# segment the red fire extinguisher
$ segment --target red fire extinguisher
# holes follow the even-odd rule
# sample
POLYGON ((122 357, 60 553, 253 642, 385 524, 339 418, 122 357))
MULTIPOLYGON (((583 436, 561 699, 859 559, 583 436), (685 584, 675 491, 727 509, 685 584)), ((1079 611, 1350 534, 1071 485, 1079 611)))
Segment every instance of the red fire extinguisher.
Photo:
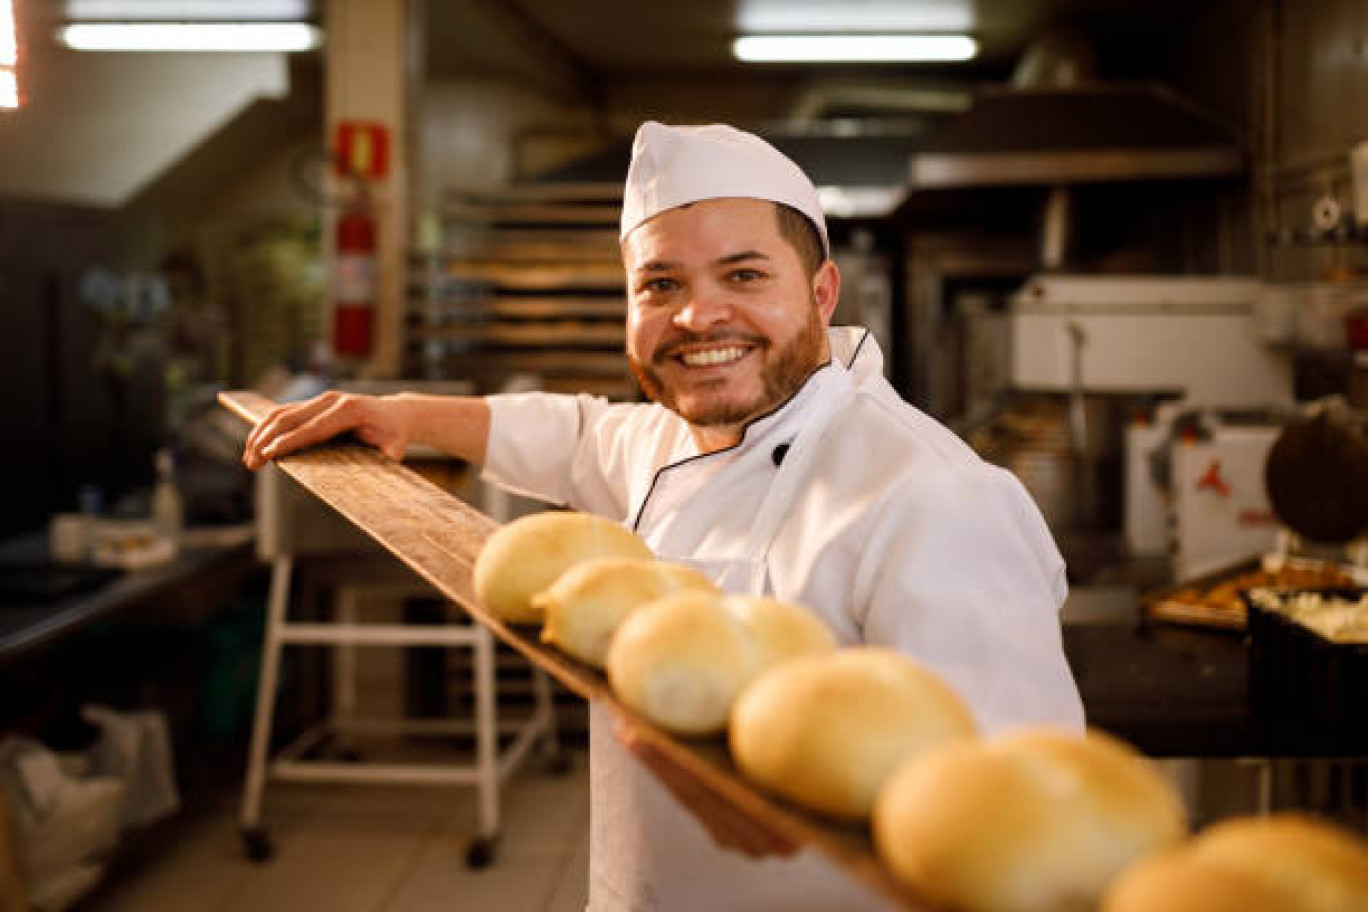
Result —
POLYGON ((374 313, 378 289, 375 222, 364 186, 361 186, 353 199, 340 215, 336 224, 336 246, 334 288, 334 353, 342 357, 365 358, 371 353, 374 313))

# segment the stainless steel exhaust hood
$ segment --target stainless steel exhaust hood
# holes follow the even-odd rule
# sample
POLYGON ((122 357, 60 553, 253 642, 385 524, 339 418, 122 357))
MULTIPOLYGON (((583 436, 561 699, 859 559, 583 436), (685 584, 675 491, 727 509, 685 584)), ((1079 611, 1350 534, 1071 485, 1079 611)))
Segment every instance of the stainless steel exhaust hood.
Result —
POLYGON ((911 189, 1032 184, 1054 186, 1092 182, 1226 177, 1242 172, 1246 155, 1233 131, 1168 89, 1152 84, 1084 83, 1061 87, 1015 88, 988 91, 979 96, 972 108, 932 136, 910 159, 909 178, 911 189))

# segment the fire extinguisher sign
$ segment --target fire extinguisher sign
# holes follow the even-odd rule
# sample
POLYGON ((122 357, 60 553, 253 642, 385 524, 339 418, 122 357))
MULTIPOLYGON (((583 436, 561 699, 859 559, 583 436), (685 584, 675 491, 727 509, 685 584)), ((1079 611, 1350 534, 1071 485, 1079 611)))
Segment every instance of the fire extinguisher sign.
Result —
POLYGON ((334 163, 338 177, 356 177, 368 180, 381 180, 387 175, 389 160, 389 131, 383 124, 354 121, 342 121, 337 124, 334 145, 334 163))

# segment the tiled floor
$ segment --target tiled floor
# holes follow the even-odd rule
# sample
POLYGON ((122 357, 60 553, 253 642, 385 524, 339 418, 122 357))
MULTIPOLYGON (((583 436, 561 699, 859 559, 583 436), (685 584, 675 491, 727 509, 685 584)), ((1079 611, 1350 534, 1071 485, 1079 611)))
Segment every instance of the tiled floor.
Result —
POLYGON ((533 765, 516 773, 503 789, 502 835, 495 863, 480 871, 466 869, 465 850, 475 827, 475 794, 472 788, 367 786, 272 783, 267 790, 263 816, 275 847, 274 857, 263 865, 245 859, 237 821, 240 792, 232 787, 156 830, 146 844, 120 861, 104 884, 80 906, 81 912, 295 912, 310 910, 337 912, 454 912, 461 910, 536 912, 577 912, 585 907, 589 816, 587 754, 577 751, 570 774, 552 775, 533 765))

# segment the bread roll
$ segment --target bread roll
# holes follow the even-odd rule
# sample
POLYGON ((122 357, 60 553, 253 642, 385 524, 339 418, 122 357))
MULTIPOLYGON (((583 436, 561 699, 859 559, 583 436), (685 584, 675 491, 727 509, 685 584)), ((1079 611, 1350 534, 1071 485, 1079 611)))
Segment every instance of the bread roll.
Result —
POLYGON ((826 624, 808 609, 800 605, 775 599, 732 596, 723 599, 723 606, 745 626, 757 650, 757 671, 762 671, 782 660, 794 657, 834 651, 838 645, 834 635, 826 624))
POLYGON ((703 574, 689 567, 661 561, 609 557, 589 559, 574 566, 561 575, 549 589, 533 597, 533 608, 546 617, 541 639, 558 647, 577 659, 599 668, 604 667, 610 641, 622 621, 639 606, 679 590, 696 589, 720 595, 715 585, 703 574))
POLYGON ((532 597, 550 586, 567 569, 585 559, 604 556, 615 556, 648 559, 654 557, 645 543, 630 531, 609 519, 581 513, 543 512, 519 518, 498 529, 486 542, 476 561, 473 577, 476 597, 489 610, 506 622, 523 624, 540 623, 543 615, 532 605, 532 597))
POLYGON ((1303 903, 1295 892, 1280 884, 1268 882, 1253 872, 1200 859, 1181 848, 1152 856, 1129 868, 1112 882, 1101 908, 1103 912, 1281 912, 1312 912, 1313 907, 1303 903))
POLYGON ((758 674, 775 663, 798 656, 834 651, 837 643, 825 624, 804 607, 778 600, 722 596, 695 590, 659 599, 629 614, 610 644, 606 668, 615 691, 624 702, 667 729, 689 735, 715 734, 725 728, 732 704, 745 686, 758 674))
POLYGON ((806 807, 832 817, 857 820, 867 818, 882 780, 905 758, 934 745, 974 735, 973 719, 959 698, 939 677, 907 657, 886 649, 854 648, 823 655, 798 658, 776 665, 756 679, 738 698, 730 720, 730 745, 733 758, 744 774, 759 784, 806 807))
POLYGON ((1111 879, 1132 862, 1178 842, 1187 830, 1185 812, 1180 798, 1155 765, 1123 743, 1097 731, 1084 737, 1065 732, 1031 729, 993 740, 946 745, 912 760, 891 776, 879 796, 872 822, 877 851, 896 876, 932 902, 968 912, 1068 912, 1094 909, 1111 879))
POLYGON ((1210 827, 1188 845, 1130 869, 1117 880, 1106 896, 1103 912, 1135 912, 1158 909, 1186 912, 1200 910, 1243 912, 1345 912, 1368 909, 1368 845, 1334 826, 1297 814, 1282 814, 1269 817, 1233 819, 1210 827))
POLYGON ((670 731, 686 735, 713 734, 722 729, 735 696, 756 671, 757 651, 745 626, 721 605, 721 599, 714 593, 692 590, 669 595, 640 607, 623 621, 609 647, 606 668, 613 690, 624 703, 670 731))

